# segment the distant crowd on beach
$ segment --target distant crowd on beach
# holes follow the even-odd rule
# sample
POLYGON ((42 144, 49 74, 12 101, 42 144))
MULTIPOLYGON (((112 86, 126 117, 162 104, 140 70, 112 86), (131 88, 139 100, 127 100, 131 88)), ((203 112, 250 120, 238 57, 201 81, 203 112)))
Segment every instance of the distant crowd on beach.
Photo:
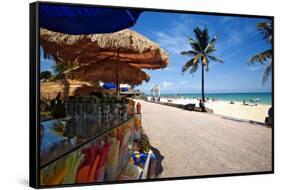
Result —
MULTIPOLYGON (((202 99, 197 97, 188 97, 176 95, 172 96, 161 96, 155 97, 157 96, 146 97, 146 99, 153 101, 161 101, 161 99, 166 99, 169 101, 167 102, 172 102, 174 100, 182 100, 180 99, 187 100, 193 100, 202 101, 202 99)), ((209 102, 210 101, 214 102, 219 101, 219 98, 215 97, 216 98, 208 98, 208 96, 205 100, 205 102, 209 102)))
MULTIPOLYGON (((163 100, 171 103, 175 101, 182 100, 197 100, 199 102, 203 102, 201 98, 195 97, 188 97, 177 95, 169 96, 164 96, 166 95, 162 96, 155 96, 147 97, 144 99, 148 100, 161 102, 161 98, 163 100)), ((252 100, 253 99, 246 101, 247 100, 243 100, 243 105, 248 106, 255 106, 259 105, 257 104, 259 100, 252 100)), ((218 97, 213 97, 211 98, 207 97, 204 102, 216 102, 220 100, 218 97)), ((236 102, 232 100, 228 103, 231 104, 235 104, 236 102)), ((226 100, 221 100, 224 101, 226 100)))
MULTIPOLYGON (((245 99, 240 101, 235 99, 236 100, 224 100, 223 98, 213 97, 206 97, 205 102, 203 102, 201 98, 198 97, 173 95, 174 96, 167 96, 164 95, 160 96, 145 96, 144 99, 150 101, 162 103, 166 103, 182 105, 192 110, 198 108, 203 111, 206 108, 213 110, 213 113, 246 119, 263 122, 265 121, 265 118, 271 118, 269 113, 271 108, 271 104, 266 104, 260 103, 258 98, 256 99, 251 99, 247 100, 245 99)), ((269 121, 265 123, 270 123, 269 121)))

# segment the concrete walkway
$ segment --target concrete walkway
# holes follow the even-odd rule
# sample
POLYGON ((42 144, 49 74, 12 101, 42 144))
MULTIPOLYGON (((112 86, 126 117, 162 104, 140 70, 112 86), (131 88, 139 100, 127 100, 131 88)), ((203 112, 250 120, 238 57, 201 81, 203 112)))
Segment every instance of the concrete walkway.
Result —
POLYGON ((139 101, 142 106, 142 124, 145 131, 150 140, 151 144, 155 149, 161 162, 158 166, 158 170, 162 170, 158 177, 194 176, 201 175, 248 172, 267 171, 271 171, 272 156, 271 147, 272 137, 272 129, 262 126, 239 121, 236 121, 219 116, 203 113, 187 111, 176 108, 150 103, 143 101, 139 101))

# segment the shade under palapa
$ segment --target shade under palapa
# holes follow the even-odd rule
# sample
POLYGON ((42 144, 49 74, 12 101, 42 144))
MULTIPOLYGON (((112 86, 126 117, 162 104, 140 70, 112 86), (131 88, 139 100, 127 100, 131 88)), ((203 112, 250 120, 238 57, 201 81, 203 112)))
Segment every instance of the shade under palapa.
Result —
POLYGON ((122 63, 129 63, 139 68, 152 69, 156 69, 165 68, 168 63, 168 54, 155 43, 137 32, 127 29, 112 33, 104 34, 82 35, 71 35, 49 31, 41 28, 40 31, 40 41, 45 53, 50 55, 59 62, 66 63, 75 63, 79 65, 97 63, 101 63, 104 61, 119 61, 122 63))
POLYGON ((119 72, 116 72, 116 62, 106 62, 108 63, 100 64, 92 64, 81 66, 77 68, 70 70, 65 73, 67 78, 72 79, 74 79, 84 81, 94 81, 113 82, 117 84, 123 83, 132 84, 140 84, 144 81, 149 81, 150 77, 150 76, 140 69, 127 63, 119 64, 119 69, 118 67, 119 72), (118 76, 115 75, 118 73, 118 76))
POLYGON ((59 81, 45 82, 41 82, 40 87, 40 99, 45 100, 51 100, 56 98, 59 93, 60 93, 62 99, 67 99, 67 97, 72 96, 85 96, 89 95, 94 92, 107 93, 112 93, 115 91, 103 89, 102 87, 95 86, 92 84, 88 82, 83 81, 83 82, 75 80, 57 80, 59 81))

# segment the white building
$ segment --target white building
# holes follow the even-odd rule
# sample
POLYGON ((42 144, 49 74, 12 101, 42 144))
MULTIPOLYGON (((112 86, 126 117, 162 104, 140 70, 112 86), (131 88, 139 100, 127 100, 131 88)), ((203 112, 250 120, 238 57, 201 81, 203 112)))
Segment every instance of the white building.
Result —
POLYGON ((151 93, 152 97, 160 97, 160 85, 156 84, 153 84, 152 86, 151 93))

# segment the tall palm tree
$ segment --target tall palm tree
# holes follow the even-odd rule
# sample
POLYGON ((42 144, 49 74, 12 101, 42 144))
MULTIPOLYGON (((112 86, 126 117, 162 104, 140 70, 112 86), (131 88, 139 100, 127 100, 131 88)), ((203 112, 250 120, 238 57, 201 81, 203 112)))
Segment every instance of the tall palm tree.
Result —
MULTIPOLYGON (((272 70, 272 48, 270 48, 251 57, 248 62, 249 65, 254 63, 257 62, 261 63, 262 64, 267 64, 263 75, 262 84, 265 84, 271 74, 272 70)), ((263 35, 263 39, 267 41, 268 43, 272 44, 272 21, 270 20, 266 20, 268 21, 258 23, 257 26, 257 30, 263 35)))
POLYGON ((193 31, 195 35, 195 39, 189 37, 189 43, 191 47, 191 50, 181 52, 181 55, 185 55, 193 58, 186 62, 182 69, 182 73, 184 74, 189 68, 190 70, 190 74, 192 74, 197 71, 199 65, 201 62, 202 74, 202 89, 201 91, 202 101, 205 101, 204 86, 204 66, 206 71, 210 70, 209 69, 209 64, 210 60, 213 61, 223 63, 223 61, 211 54, 216 51, 215 44, 217 40, 217 36, 210 38, 207 28, 201 29, 197 26, 193 31))

